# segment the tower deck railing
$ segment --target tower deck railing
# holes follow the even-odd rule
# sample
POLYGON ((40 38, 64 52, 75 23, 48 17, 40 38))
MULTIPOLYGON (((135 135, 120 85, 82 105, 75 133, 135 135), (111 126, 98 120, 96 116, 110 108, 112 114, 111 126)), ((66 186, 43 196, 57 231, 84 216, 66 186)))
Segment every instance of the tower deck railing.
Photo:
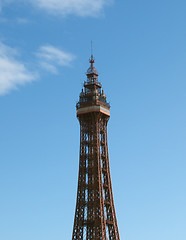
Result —
POLYGON ((82 107, 94 106, 95 105, 100 106, 101 105, 107 107, 109 110, 110 108, 110 103, 99 101, 91 102, 93 101, 88 101, 86 102, 77 102, 76 107, 76 109, 78 109, 82 107))

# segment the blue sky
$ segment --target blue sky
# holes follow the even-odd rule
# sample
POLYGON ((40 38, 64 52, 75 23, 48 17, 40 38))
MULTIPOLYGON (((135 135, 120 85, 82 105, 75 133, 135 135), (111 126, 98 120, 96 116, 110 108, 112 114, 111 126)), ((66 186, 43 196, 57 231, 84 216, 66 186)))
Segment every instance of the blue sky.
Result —
POLYGON ((76 116, 75 107, 89 63, 91 39, 94 46, 95 65, 99 72, 99 77, 111 106, 111 118, 108 126, 111 173, 120 235, 122 240, 186 240, 186 110, 186 2, 182 0, 131 1, 81 0, 0 0, 0 197, 0 240, 66 240, 71 238, 75 208, 78 172, 79 148, 79 126, 76 116))

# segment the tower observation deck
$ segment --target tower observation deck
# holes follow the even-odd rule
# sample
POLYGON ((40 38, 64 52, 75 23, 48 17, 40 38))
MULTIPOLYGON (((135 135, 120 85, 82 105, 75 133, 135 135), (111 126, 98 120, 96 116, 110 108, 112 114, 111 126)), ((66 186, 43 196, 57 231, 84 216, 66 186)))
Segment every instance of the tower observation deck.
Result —
POLYGON ((84 87, 80 95, 79 100, 76 106, 78 119, 80 124, 80 148, 79 171, 77 197, 72 240, 120 240, 116 216, 113 197, 109 162, 107 132, 107 125, 110 115, 110 105, 107 101, 101 84, 98 80, 98 73, 94 65, 94 59, 92 54, 90 61, 90 66, 87 71, 87 79, 84 83, 84 87))

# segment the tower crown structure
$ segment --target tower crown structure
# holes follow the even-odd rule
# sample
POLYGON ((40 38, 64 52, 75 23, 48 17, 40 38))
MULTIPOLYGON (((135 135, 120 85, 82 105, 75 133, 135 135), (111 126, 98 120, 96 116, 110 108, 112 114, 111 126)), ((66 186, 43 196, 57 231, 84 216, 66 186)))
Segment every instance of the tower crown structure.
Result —
POLYGON ((98 73, 94 65, 94 59, 92 54, 90 61, 90 66, 87 71, 87 79, 84 83, 83 89, 79 96, 79 100, 76 106, 77 114, 80 125, 80 152, 78 185, 76 206, 73 231, 72 240, 120 240, 114 204, 110 172, 108 150, 107 129, 107 125, 110 115, 110 105, 107 101, 101 84, 98 80, 98 73))
POLYGON ((102 86, 100 82, 98 80, 98 72, 94 65, 95 59, 94 61, 93 55, 91 55, 91 59, 89 61, 91 64, 87 71, 87 79, 84 83, 84 88, 80 94, 79 101, 77 104, 77 117, 78 117, 82 114, 93 112, 101 112, 108 116, 110 116, 110 104, 107 102, 106 97, 103 90, 102 91, 102 86))

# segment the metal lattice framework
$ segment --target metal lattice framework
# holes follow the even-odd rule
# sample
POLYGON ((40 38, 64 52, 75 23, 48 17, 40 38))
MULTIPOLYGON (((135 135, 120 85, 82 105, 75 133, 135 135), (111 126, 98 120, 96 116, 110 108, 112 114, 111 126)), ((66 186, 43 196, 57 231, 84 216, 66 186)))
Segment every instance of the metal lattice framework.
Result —
POLYGON ((107 125, 110 115, 110 107, 106 100, 106 97, 103 91, 101 93, 101 85, 97 79, 98 76, 97 71, 93 65, 94 61, 92 56, 90 61, 91 65, 87 72, 87 80, 84 84, 84 89, 80 95, 80 99, 77 105, 77 114, 80 124, 80 150, 79 173, 77 197, 75 216, 72 240, 120 240, 115 210, 112 190, 108 151, 107 130, 107 125))

